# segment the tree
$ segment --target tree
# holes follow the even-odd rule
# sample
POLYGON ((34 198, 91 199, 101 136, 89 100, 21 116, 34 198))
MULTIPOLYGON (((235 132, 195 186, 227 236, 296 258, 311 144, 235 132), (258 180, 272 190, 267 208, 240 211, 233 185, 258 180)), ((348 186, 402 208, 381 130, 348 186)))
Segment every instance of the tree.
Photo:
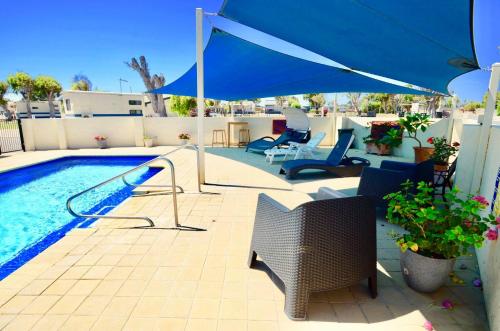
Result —
POLYGON ((34 86, 34 82, 31 76, 24 72, 18 72, 13 75, 9 75, 7 78, 7 82, 10 87, 15 93, 19 93, 23 98, 26 101, 27 115, 30 118, 32 115, 31 102, 33 95, 34 86))
MULTIPOLYGON (((497 92, 496 97, 496 107, 495 107, 497 111, 497 115, 500 116, 500 92, 497 92)), ((485 108, 486 108, 486 104, 488 95, 488 93, 486 92, 483 97, 482 103, 482 107, 485 108)))
POLYGON ((285 100, 286 102, 286 97, 282 96, 275 96, 274 98, 277 106, 282 107, 283 107, 285 100))
MULTIPOLYGON (((145 56, 140 56, 138 61, 136 58, 132 58, 130 62, 125 63, 128 67, 135 71, 139 74, 143 81, 147 90, 150 91, 162 87, 165 83, 165 79, 163 74, 155 74, 151 76, 148 64, 145 56)), ((163 98, 163 95, 159 94, 147 93, 152 105, 154 112, 158 114, 162 117, 166 117, 167 114, 163 98)))
POLYGON ((83 91, 92 91, 92 83, 89 78, 85 75, 81 74, 78 74, 73 77, 72 82, 71 88, 72 90, 83 91))
POLYGON ((50 112, 50 117, 55 117, 55 113, 54 98, 57 97, 62 90, 62 87, 60 83, 52 77, 48 76, 37 76, 34 81, 34 86, 35 94, 40 96, 48 101, 50 112))
POLYGON ((294 96, 289 96, 287 99, 288 105, 293 108, 300 109, 301 107, 301 106, 300 102, 298 98, 294 96))
POLYGON ((7 106, 7 101, 5 98, 5 94, 7 93, 9 86, 6 82, 0 81, 0 108, 1 106, 4 110, 5 115, 8 120, 9 120, 12 118, 12 114, 11 113, 7 106))
POLYGON ((174 112, 175 112, 181 116, 189 116, 192 109, 196 109, 197 105, 196 99, 192 97, 184 96, 180 96, 172 95, 170 99, 170 109, 174 112))
POLYGON ((358 116, 362 115, 361 114, 361 93, 347 93, 351 107, 358 113, 358 116))
POLYGON ((313 93, 309 94, 306 94, 303 96, 306 101, 307 99, 311 107, 312 108, 316 109, 324 105, 326 101, 325 100, 324 95, 321 93, 313 93))
POLYGON ((475 112, 476 110, 477 109, 482 107, 482 104, 478 102, 469 102, 464 105, 463 108, 464 111, 468 111, 475 112))

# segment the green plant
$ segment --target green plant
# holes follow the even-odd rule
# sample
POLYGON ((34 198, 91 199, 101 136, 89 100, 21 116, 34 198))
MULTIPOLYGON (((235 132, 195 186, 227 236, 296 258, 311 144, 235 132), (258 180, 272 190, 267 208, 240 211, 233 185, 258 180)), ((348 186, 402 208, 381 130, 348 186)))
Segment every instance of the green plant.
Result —
POLYGON ((417 141, 420 147, 422 147, 422 142, 417 138, 418 130, 425 132, 430 124, 430 120, 429 115, 421 113, 412 114, 408 115, 404 118, 400 119, 399 122, 402 128, 406 129, 408 135, 407 138, 413 139, 417 141))
POLYGON ((190 110, 194 108, 197 106, 195 98, 186 96, 177 96, 173 95, 170 99, 170 106, 171 110, 175 112, 181 116, 189 116, 190 114, 190 110))
POLYGON ((486 217, 480 216, 489 204, 484 197, 467 195, 464 199, 459 197, 459 190, 455 188, 445 195, 446 201, 434 198, 434 190, 431 185, 423 182, 418 183, 416 193, 412 193, 413 189, 413 183, 409 181, 402 184, 402 190, 398 192, 389 194, 383 198, 388 201, 387 219, 390 223, 399 225, 407 232, 403 233, 392 233, 402 251, 409 249, 424 256, 435 258, 444 258, 448 259, 466 255, 471 247, 481 247, 486 237, 491 240, 497 240, 497 229, 490 226, 497 226, 500 218, 496 218, 491 214, 486 217))
POLYGON ((179 139, 184 140, 189 140, 191 137, 189 133, 180 133, 178 136, 179 139))
POLYGON ((433 145, 434 149, 433 153, 431 157, 436 164, 447 164, 449 157, 455 155, 458 151, 458 147, 461 145, 457 142, 450 144, 447 143, 447 139, 444 137, 431 137, 426 141, 433 145))
POLYGON ((362 139, 365 144, 372 143, 376 144, 378 146, 382 145, 386 145, 392 148, 400 146, 402 142, 402 133, 399 124, 396 122, 371 122, 371 130, 370 134, 362 139))

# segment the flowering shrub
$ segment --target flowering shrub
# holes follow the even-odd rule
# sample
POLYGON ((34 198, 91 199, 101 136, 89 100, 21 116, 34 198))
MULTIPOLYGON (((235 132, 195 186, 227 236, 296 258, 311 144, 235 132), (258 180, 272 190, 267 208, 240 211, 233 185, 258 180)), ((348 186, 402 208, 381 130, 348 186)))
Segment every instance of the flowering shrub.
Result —
POLYGON ((189 133, 180 133, 178 136, 179 139, 183 140, 187 140, 191 139, 191 137, 189 133))
POLYGON ((382 145, 387 145, 391 147, 398 147, 402 142, 402 135, 403 133, 400 126, 397 122, 390 122, 374 121, 370 123, 371 125, 371 130, 370 134, 362 139, 365 144, 372 143, 376 144, 377 146, 382 145))
POLYGON ((427 139, 427 143, 434 145, 434 151, 431 157, 436 164, 447 164, 449 157, 456 154, 460 145, 458 142, 453 142, 452 144, 448 144, 445 137, 431 137, 427 139))
POLYGON ((106 136, 98 135, 93 138, 97 141, 103 141, 107 139, 107 138, 106 136))
POLYGON ((408 232, 400 234, 392 233, 402 251, 409 249, 424 256, 435 258, 455 258, 467 254, 470 247, 481 247, 485 239, 496 240, 498 236, 498 230, 500 223, 500 218, 496 218, 491 214, 486 217, 481 216, 481 212, 489 205, 485 198, 479 196, 473 197, 469 195, 464 200, 458 197, 459 190, 455 188, 445 195, 446 201, 434 199, 433 189, 429 184, 422 182, 418 183, 416 193, 412 193, 413 183, 406 181, 399 192, 389 194, 383 198, 388 200, 389 205, 387 213, 387 218, 390 223, 399 225, 408 232))

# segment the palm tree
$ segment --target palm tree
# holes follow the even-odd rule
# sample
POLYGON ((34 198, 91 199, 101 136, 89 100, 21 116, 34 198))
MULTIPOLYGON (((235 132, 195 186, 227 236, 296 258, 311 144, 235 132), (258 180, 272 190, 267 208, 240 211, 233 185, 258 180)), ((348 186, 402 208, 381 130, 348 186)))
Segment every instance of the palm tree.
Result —
MULTIPOLYGON (((140 56, 138 61, 135 57, 129 62, 124 62, 127 66, 138 73, 142 79, 147 90, 150 91, 162 87, 165 83, 165 79, 163 74, 155 74, 151 76, 148 63, 145 56, 140 56)), ((163 95, 159 94, 147 93, 154 111, 157 114, 162 117, 166 117, 167 115, 165 104, 163 99, 163 95)))
POLYGON ((73 77, 71 89, 73 90, 82 91, 92 91, 92 83, 89 78, 85 75, 81 74, 78 74, 73 77))

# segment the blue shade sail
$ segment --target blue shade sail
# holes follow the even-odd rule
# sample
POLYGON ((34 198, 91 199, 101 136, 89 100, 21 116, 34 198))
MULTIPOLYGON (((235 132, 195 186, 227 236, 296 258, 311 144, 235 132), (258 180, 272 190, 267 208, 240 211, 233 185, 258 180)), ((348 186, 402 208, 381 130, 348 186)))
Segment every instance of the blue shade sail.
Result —
MULTIPOLYGON (((205 97, 220 100, 237 100, 259 98, 273 96, 309 93, 348 92, 374 92, 412 94, 428 94, 421 91, 380 81, 351 71, 309 61, 287 55, 252 43, 217 29, 213 29, 210 39, 204 51, 205 83, 205 97)), ((191 96, 196 96, 196 63, 182 76, 172 83, 150 92, 155 93, 191 96)))
POLYGON ((473 0, 296 0, 225 0, 219 14, 227 18, 300 46, 353 69, 394 79, 447 94, 449 82, 458 76, 479 68, 473 45, 472 20, 473 0))

